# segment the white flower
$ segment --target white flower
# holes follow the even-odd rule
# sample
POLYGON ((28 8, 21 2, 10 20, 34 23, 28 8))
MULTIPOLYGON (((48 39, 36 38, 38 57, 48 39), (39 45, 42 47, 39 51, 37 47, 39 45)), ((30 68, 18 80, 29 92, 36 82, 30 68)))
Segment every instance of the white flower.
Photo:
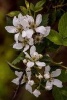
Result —
POLYGON ((49 36, 50 28, 49 26, 45 27, 43 26, 38 26, 41 24, 42 20, 42 15, 40 14, 39 13, 36 17, 36 21, 34 21, 33 17, 28 15, 27 14, 27 19, 30 25, 31 29, 36 31, 36 32, 44 35, 45 38, 48 34, 49 36))
POLYGON ((42 57, 40 53, 39 55, 36 51, 36 47, 34 46, 33 45, 30 49, 30 55, 26 52, 24 52, 26 56, 27 60, 28 58, 29 60, 27 63, 27 67, 31 68, 32 67, 36 64, 37 66, 41 68, 45 66, 46 64, 44 62, 40 62, 39 59, 42 57))
POLYGON ((45 69, 44 76, 45 80, 46 78, 47 80, 46 84, 45 89, 50 90, 52 89, 53 85, 54 85, 60 88, 63 87, 62 82, 60 80, 56 79, 53 78, 56 77, 60 75, 61 73, 61 69, 55 69, 57 70, 50 72, 52 73, 49 73, 50 69, 50 66, 46 66, 45 69))
POLYGON ((33 95, 37 97, 39 97, 40 93, 41 94, 39 90, 35 89, 33 92, 33 95))
POLYGON ((29 46, 33 45, 34 41, 33 42, 33 38, 28 39, 30 38, 22 38, 22 36, 20 34, 19 37, 15 35, 16 37, 15 38, 16 42, 13 46, 13 48, 18 49, 18 50, 24 48, 23 52, 27 51, 29 48, 29 46), (19 39, 20 43, 18 41, 19 39))
POLYGON ((29 80, 26 84, 25 89, 28 90, 31 94, 32 92, 32 86, 34 85, 34 81, 33 80, 29 80))
MULTIPOLYGON (((15 73, 17 76, 18 77, 14 79, 11 81, 17 85, 19 85, 19 81, 23 73, 24 72, 21 72, 15 71, 15 73)), ((25 83, 25 75, 24 75, 22 80, 21 83, 21 84, 25 83)))

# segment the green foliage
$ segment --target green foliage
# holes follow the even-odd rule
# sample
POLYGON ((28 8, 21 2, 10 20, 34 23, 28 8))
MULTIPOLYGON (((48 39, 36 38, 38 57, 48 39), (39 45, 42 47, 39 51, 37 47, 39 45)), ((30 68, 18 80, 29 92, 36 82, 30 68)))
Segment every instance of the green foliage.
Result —
POLYGON ((21 10, 23 14, 27 14, 28 12, 28 11, 24 6, 20 6, 20 10, 21 10))
POLYGON ((67 37, 67 13, 65 13, 61 18, 59 22, 58 29, 60 34, 63 39, 67 37))
POLYGON ((15 70, 21 70, 21 69, 13 65, 9 62, 7 62, 9 66, 15 70))
POLYGON ((19 55, 12 63, 14 65, 18 63, 23 60, 24 56, 23 52, 22 51, 19 55))
POLYGON ((48 20, 49 14, 44 14, 42 18, 42 23, 40 23, 44 26, 47 26, 48 22, 48 20))
POLYGON ((54 86, 53 91, 54 100, 67 100, 67 99, 64 95, 66 92, 63 94, 62 90, 63 92, 63 90, 57 87, 55 87, 54 86))
POLYGON ((48 39, 58 45, 60 45, 67 46, 67 13, 65 13, 61 18, 59 22, 58 28, 59 32, 59 33, 53 30, 51 30, 51 31, 49 35, 50 36, 47 36, 48 39))
POLYGON ((29 7, 29 2, 26 0, 25 1, 25 3, 28 10, 29 7))
POLYGON ((51 30, 49 35, 47 37, 48 39, 58 45, 62 45, 62 41, 60 36, 58 32, 54 30, 51 30))
POLYGON ((67 74, 65 70, 62 70, 62 72, 60 76, 58 78, 63 82, 67 82, 67 74))
POLYGON ((13 17, 18 15, 20 12, 21 11, 13 11, 7 14, 9 17, 13 17))

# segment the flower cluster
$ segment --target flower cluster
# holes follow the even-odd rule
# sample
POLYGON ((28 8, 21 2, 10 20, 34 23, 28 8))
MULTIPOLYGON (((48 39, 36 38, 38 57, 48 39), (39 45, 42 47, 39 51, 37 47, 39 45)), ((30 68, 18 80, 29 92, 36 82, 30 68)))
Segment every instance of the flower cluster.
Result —
POLYGON ((50 26, 45 27, 41 25, 42 20, 42 16, 43 15, 39 14, 36 16, 36 20, 31 16, 28 15, 24 16, 21 14, 19 14, 17 18, 16 15, 13 19, 13 26, 6 26, 5 29, 10 33, 15 33, 14 38, 15 42, 13 46, 13 48, 20 50, 21 48, 25 56, 23 60, 23 64, 24 63, 26 67, 24 76, 22 70, 21 72, 15 71, 15 73, 17 76, 17 78, 12 80, 12 82, 16 84, 17 85, 19 85, 20 80, 23 74, 23 79, 22 79, 20 84, 26 83, 25 87, 27 91, 28 90, 31 93, 37 97, 41 94, 40 87, 42 87, 47 90, 51 90, 53 86, 54 85, 55 85, 60 88, 62 87, 62 82, 60 80, 56 79, 53 78, 56 77, 60 75, 61 74, 61 70, 60 69, 56 69, 56 70, 51 72, 50 70, 50 66, 48 65, 43 61, 42 62, 43 55, 38 53, 37 51, 36 44, 40 44, 38 43, 42 42, 43 38, 49 35, 50 31, 50 26), (42 83, 43 81, 43 85, 42 83))

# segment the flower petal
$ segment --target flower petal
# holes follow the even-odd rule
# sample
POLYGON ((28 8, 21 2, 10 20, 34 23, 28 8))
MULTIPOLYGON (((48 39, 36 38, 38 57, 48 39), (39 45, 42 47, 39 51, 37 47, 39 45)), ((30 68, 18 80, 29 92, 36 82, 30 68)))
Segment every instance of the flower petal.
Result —
POLYGON ((19 85, 19 78, 16 78, 11 81, 11 82, 16 83, 14 84, 19 85))
POLYGON ((56 87, 62 88, 63 86, 61 81, 57 79, 54 79, 53 81, 53 85, 58 86, 56 87))
POLYGON ((27 67, 26 70, 26 72, 28 80, 32 79, 31 78, 31 71, 29 67, 27 67))
POLYGON ((13 26, 7 26, 4 28, 8 31, 6 32, 13 33, 17 33, 19 31, 13 26))
POLYGON ((29 45, 26 45, 23 51, 24 52, 25 52, 29 49, 29 45))
POLYGON ((20 23, 18 19, 18 17, 17 19, 15 15, 13 19, 13 24, 14 26, 18 26, 20 23))
POLYGON ((33 45, 30 49, 30 55, 31 55, 35 54, 33 53, 36 52, 36 47, 33 45))
POLYGON ((36 24, 37 26, 41 24, 40 23, 42 22, 42 15, 40 14, 38 14, 36 18, 36 24))
POLYGON ((42 67, 47 65, 43 62, 37 61, 36 64, 37 66, 42 67))
POLYGON ((56 77, 60 75, 61 73, 61 69, 57 69, 54 71, 52 71, 51 75, 52 77, 56 77))
POLYGON ((15 75, 18 75, 16 76, 21 77, 23 73, 24 72, 21 72, 15 71, 15 75))
POLYGON ((35 31, 42 34, 46 34, 45 33, 46 30, 44 26, 40 26, 40 27, 35 28, 35 31))
POLYGON ((13 46, 13 48, 18 49, 18 50, 23 48, 23 47, 22 43, 15 43, 13 46))
POLYGON ((50 32, 50 27, 48 26, 44 28, 46 29, 46 30, 44 34, 44 37, 48 36, 50 32))
POLYGON ((30 68, 34 66, 34 62, 29 61, 27 64, 27 67, 31 67, 30 68))
POLYGON ((26 37, 26 31, 22 31, 22 37, 26 37))
POLYGON ((25 87, 25 89, 29 91, 31 94, 32 92, 32 87, 27 83, 25 87))
POLYGON ((28 38, 32 38, 32 36, 34 32, 32 29, 28 29, 26 32, 27 39, 28 38))
POLYGON ((50 70, 50 66, 48 64, 45 68, 45 73, 49 72, 50 70))
POLYGON ((32 37, 31 39, 30 37, 29 41, 29 45, 33 45, 34 42, 32 37))
POLYGON ((48 81, 46 83, 45 89, 47 90, 51 90, 53 85, 52 82, 48 81))
POLYGON ((27 15, 28 22, 33 23, 34 23, 34 20, 32 16, 27 15))
POLYGON ((39 90, 35 89, 33 92, 33 96, 34 94, 36 97, 40 97, 38 96, 41 94, 39 90))
POLYGON ((19 34, 21 33, 18 33, 14 35, 14 39, 17 43, 18 42, 19 34))

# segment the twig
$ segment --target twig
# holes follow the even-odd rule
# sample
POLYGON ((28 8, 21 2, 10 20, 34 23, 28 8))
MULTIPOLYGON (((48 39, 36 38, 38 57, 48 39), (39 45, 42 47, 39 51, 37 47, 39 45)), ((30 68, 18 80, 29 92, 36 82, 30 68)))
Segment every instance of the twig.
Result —
POLYGON ((23 78, 24 73, 25 75, 25 70, 24 70, 22 75, 20 79, 19 80, 19 85, 17 87, 12 99, 10 100, 16 100, 17 95, 20 88, 21 82, 23 78))
POLYGON ((57 65, 67 70, 67 67, 60 64, 53 61, 51 63, 55 65, 57 65))
POLYGON ((62 5, 53 6, 53 8, 59 8, 65 6, 67 6, 67 3, 62 5))

